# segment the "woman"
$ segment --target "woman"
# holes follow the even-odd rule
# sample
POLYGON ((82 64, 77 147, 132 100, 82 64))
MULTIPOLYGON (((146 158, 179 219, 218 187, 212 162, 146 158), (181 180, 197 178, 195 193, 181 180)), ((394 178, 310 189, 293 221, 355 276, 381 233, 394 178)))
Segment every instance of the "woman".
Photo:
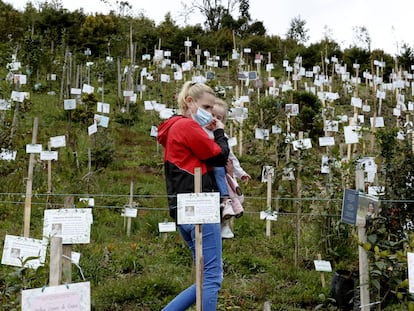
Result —
MULTIPOLYGON (((219 120, 213 118, 211 112, 215 102, 215 95, 213 90, 205 84, 199 83, 185 82, 178 97, 178 102, 182 115, 174 116, 159 125, 157 138, 160 144, 164 146, 164 158, 165 174, 169 208, 171 216, 176 220, 177 193, 194 193, 194 169, 200 166, 202 177, 202 192, 216 192, 217 188, 212 169, 213 166, 224 166, 227 160, 229 149, 224 132, 224 124, 219 120), (213 129, 214 140, 210 139, 203 129, 207 124, 213 129)), ((202 302, 203 310, 210 311, 216 310, 218 295, 222 280, 222 254, 221 225, 217 224, 203 224, 202 231, 203 259, 204 257, 202 302)), ((196 285, 193 284, 178 295, 162 310, 167 311, 176 311, 185 310, 196 303, 196 285)), ((195 225, 178 225, 178 230, 192 252, 193 260, 195 260, 195 225)))

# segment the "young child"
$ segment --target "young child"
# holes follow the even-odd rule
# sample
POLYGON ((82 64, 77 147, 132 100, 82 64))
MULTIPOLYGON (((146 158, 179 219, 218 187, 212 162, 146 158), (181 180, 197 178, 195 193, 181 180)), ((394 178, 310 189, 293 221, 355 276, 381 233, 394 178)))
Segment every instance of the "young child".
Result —
MULTIPOLYGON (((243 200, 243 196, 240 188, 235 178, 236 177, 244 181, 247 181, 251 179, 250 175, 245 172, 242 168, 239 161, 230 148, 230 152, 228 161, 226 168, 222 167, 213 168, 216 180, 221 196, 225 198, 223 209, 222 234, 222 238, 233 238, 234 236, 229 224, 229 219, 234 216, 237 218, 242 216, 244 210, 242 206, 243 200)), ((213 117, 224 123, 225 123, 227 115, 228 107, 226 102, 217 98, 213 107, 212 112, 213 117)))

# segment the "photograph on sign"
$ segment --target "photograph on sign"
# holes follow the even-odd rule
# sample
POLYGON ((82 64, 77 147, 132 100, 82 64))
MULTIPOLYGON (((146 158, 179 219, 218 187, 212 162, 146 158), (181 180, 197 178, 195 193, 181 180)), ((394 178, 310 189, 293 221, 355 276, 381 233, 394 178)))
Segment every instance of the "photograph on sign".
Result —
POLYGON ((62 244, 86 244, 90 242, 90 232, 92 220, 92 215, 91 208, 78 208, 74 209, 54 209, 44 210, 43 237, 51 237, 53 236, 62 237, 62 244))
POLYGON ((25 262, 24 267, 36 269, 40 266, 42 266, 45 261, 47 245, 47 240, 41 240, 24 237, 10 235, 6 235, 5 237, 2 257, 1 264, 19 267, 22 267, 23 262, 25 262), (31 257, 33 259, 26 261, 26 259, 31 257))
POLYGON ((359 193, 358 200, 358 209, 356 221, 356 225, 364 227, 369 225, 374 218, 378 217, 380 210, 380 202, 377 197, 363 193, 359 193))
POLYGON ((197 224, 216 223, 220 223, 220 196, 218 192, 210 192, 208 193, 189 193, 177 194, 177 224, 197 224))

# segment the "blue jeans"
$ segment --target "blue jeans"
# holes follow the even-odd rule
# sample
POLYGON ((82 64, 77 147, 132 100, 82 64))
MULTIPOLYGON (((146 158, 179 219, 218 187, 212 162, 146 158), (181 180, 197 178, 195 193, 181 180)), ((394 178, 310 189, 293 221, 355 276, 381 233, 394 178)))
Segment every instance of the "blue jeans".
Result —
POLYGON ((213 170, 217 186, 218 189, 221 197, 227 197, 230 195, 229 194, 226 182, 226 174, 225 167, 213 167, 213 170))
MULTIPOLYGON (((208 311, 215 311, 217 306, 218 294, 219 290, 220 290, 223 277, 222 260, 222 249, 221 226, 218 222, 217 224, 202 224, 202 244, 204 261, 203 276, 203 285, 202 298, 203 310, 208 311)), ((196 303, 196 285, 194 284, 178 294, 162 311, 184 311, 196 303)), ((178 230, 192 252, 193 260, 195 260, 195 225, 179 225, 178 230)))

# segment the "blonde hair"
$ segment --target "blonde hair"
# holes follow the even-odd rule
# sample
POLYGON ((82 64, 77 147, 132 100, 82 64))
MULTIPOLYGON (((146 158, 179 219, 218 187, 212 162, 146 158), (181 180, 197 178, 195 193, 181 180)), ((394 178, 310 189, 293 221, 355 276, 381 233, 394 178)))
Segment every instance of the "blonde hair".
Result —
POLYGON ((219 98, 216 98, 215 101, 215 107, 216 105, 222 108, 224 112, 223 118, 222 122, 225 123, 227 118, 228 110, 228 103, 223 100, 219 98))
POLYGON ((188 109, 187 102, 186 104, 186 99, 189 95, 190 96, 195 100, 199 100, 204 94, 205 93, 209 93, 215 96, 214 92, 210 87, 205 84, 201 83, 195 83, 190 81, 186 81, 188 82, 185 82, 179 94, 177 100, 179 108, 180 109, 182 114, 185 114, 188 109))

